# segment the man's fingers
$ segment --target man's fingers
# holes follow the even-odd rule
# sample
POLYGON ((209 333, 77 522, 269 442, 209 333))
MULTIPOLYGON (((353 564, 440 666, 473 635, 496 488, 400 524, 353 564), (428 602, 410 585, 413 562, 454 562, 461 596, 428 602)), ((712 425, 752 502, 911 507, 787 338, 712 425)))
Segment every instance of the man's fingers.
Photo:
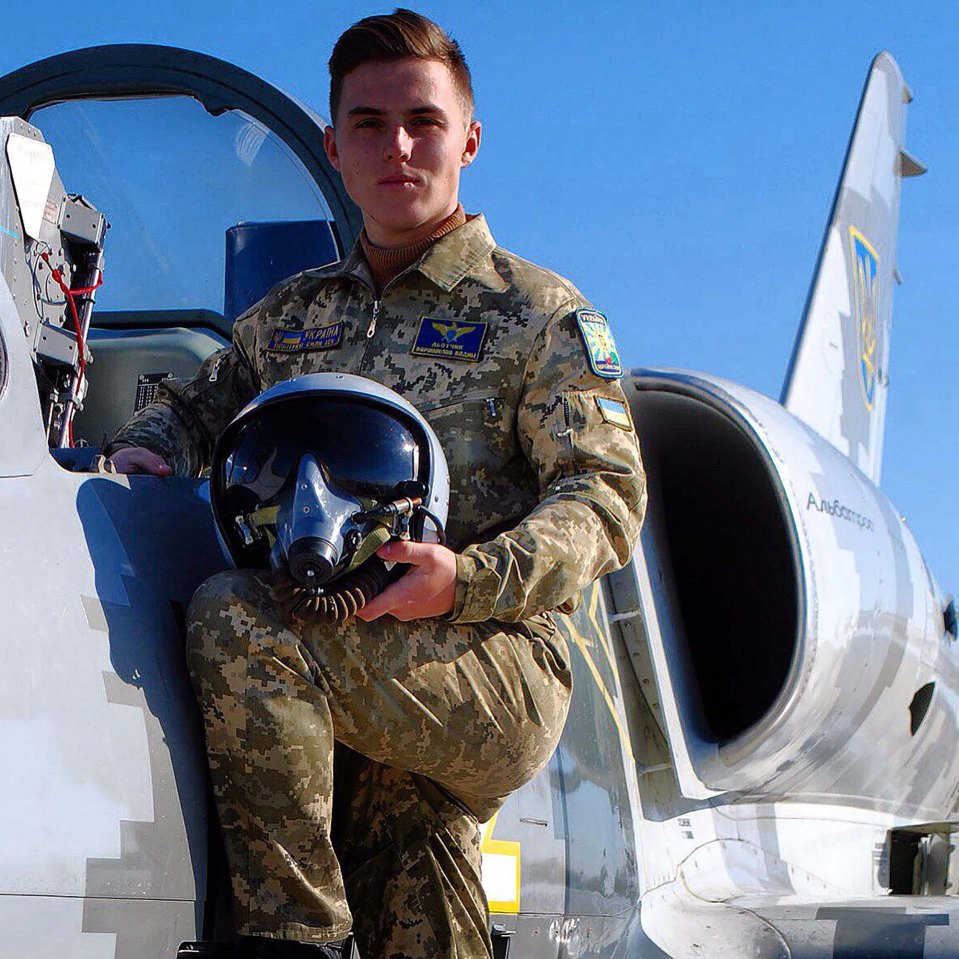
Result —
POLYGON ((127 474, 139 474, 143 473, 163 477, 171 475, 172 469, 159 455, 143 447, 127 447, 117 451, 108 458, 117 472, 127 474))
POLYGON ((431 548, 431 544, 424 544, 406 540, 394 540, 379 548, 378 555, 383 559, 390 562, 407 563, 416 566, 428 561, 431 548))
POLYGON ((377 553, 382 559, 410 566, 399 580, 391 585, 356 615, 364 621, 370 621, 388 613, 402 621, 443 615, 453 609, 455 598, 456 564, 455 554, 445 546, 404 541, 397 541, 381 547, 377 553))
POLYGON ((393 612, 408 601, 409 586, 401 579, 388 587, 357 612, 357 616, 366 622, 371 621, 386 613, 393 612))
POLYGON ((139 451, 138 463, 145 472, 158 476, 168 476, 172 471, 170 467, 163 458, 149 450, 143 449, 139 451))
POLYGON ((388 608, 384 599, 385 594, 381 594, 375 597, 355 614, 358 618, 366 622, 369 622, 386 613, 388 608))

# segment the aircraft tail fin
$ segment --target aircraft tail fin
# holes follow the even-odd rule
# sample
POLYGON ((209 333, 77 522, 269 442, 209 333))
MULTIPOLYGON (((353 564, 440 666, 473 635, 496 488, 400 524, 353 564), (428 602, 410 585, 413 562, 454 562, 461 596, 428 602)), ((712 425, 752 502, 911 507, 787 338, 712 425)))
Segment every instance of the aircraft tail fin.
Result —
POLYGON ((925 173, 925 167, 903 150, 906 106, 913 98, 894 59, 885 51, 876 56, 869 71, 781 398, 783 405, 842 451, 877 484, 880 477, 886 403, 893 281, 900 279, 895 264, 895 243, 898 224, 901 178, 925 173))

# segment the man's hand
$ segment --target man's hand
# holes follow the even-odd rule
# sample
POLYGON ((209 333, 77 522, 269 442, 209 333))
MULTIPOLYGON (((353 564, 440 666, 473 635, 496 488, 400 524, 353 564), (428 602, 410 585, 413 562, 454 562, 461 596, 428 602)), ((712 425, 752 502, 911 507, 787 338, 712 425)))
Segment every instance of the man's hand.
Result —
POLYGON ((127 447, 115 451, 108 459, 118 473, 129 474, 147 474, 162 477, 171 476, 172 468, 157 454, 143 447, 127 447))
POLYGON ((441 616, 453 610, 456 587, 456 554, 445 546, 396 540, 378 549, 378 555, 386 561, 406 563, 412 566, 402 577, 355 614, 362 620, 371 621, 385 614, 389 614, 402 621, 441 616))

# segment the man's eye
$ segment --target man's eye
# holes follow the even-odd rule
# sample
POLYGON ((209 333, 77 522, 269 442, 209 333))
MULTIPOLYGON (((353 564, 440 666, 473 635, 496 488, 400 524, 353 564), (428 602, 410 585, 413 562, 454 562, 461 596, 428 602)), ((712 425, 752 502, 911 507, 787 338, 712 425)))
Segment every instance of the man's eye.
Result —
POLYGON ((369 118, 360 121, 355 124, 355 129, 368 129, 377 128, 379 121, 373 118, 369 118))
POLYGON ((414 126, 438 126, 439 122, 436 118, 423 116, 425 117, 418 117, 414 118, 413 123, 414 126))

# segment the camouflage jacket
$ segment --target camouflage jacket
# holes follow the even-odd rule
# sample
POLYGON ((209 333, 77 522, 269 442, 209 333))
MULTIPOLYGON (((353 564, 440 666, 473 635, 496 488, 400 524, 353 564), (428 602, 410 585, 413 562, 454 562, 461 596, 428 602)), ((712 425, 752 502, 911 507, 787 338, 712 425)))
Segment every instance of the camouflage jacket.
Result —
POLYGON ((556 607, 571 609, 584 585, 628 561, 645 509, 645 479, 636 438, 618 379, 618 361, 602 319, 569 282, 496 246, 481 216, 438 240, 420 260, 389 283, 376 300, 368 267, 358 246, 345 261, 297 275, 277 287, 235 322, 232 346, 208 357, 192 380, 163 383, 155 400, 120 430, 106 452, 124 445, 144 446, 163 456, 178 475, 197 475, 208 464, 216 437, 247 402, 274 384, 300 374, 328 371, 349 372, 374 379, 409 399, 426 416, 441 440, 450 468, 449 544, 458 551, 454 621, 517 620, 556 607), (600 324, 599 340, 588 334, 600 324))

